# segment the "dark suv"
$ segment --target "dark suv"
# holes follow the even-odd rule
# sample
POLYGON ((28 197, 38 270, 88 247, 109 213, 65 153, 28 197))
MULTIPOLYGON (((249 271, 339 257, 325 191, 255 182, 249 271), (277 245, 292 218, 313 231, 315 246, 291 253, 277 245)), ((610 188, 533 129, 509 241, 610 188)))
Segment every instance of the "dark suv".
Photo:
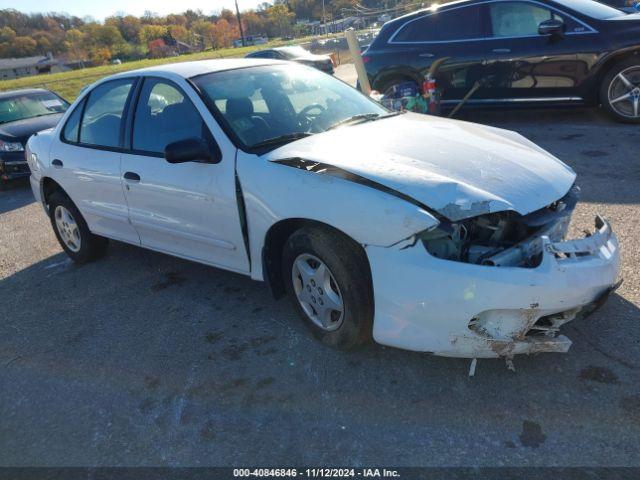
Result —
POLYGON ((420 83, 431 67, 443 92, 443 106, 456 104, 478 81, 480 86, 468 102, 475 105, 553 104, 601 105, 618 120, 640 123, 640 14, 630 14, 591 0, 463 0, 414 12, 386 23, 362 57, 373 89, 384 92, 394 85, 410 81, 420 83))

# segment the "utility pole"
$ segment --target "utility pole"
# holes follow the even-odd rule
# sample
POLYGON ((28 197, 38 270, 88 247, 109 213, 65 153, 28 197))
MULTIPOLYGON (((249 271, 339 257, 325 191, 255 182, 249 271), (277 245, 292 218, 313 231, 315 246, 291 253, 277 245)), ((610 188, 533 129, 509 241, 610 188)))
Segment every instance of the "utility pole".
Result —
POLYGON ((325 31, 325 33, 328 37, 328 31, 326 23, 325 8, 325 0, 322 0, 322 19, 325 31))
POLYGON ((235 4, 237 17, 238 24, 240 33, 242 46, 245 46, 245 41, 243 29, 241 21, 241 18, 237 0, 235 0, 235 4))

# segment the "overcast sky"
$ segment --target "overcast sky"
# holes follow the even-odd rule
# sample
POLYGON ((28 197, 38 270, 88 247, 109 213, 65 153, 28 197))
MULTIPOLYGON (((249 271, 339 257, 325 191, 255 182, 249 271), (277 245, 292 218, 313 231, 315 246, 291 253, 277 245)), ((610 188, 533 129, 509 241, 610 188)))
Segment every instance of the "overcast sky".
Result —
MULTIPOLYGON (((200 9, 206 14, 226 8, 234 9, 234 0, 187 0, 183 1, 155 0, 24 0, 17 1, 12 0, 0 0, 0 9, 13 8, 27 13, 40 12, 63 12, 80 17, 91 16, 98 20, 102 20, 106 17, 121 12, 141 16, 147 9, 162 15, 172 13, 179 13, 188 9, 200 9)), ((238 0, 240 10, 253 8, 265 0, 238 0)))

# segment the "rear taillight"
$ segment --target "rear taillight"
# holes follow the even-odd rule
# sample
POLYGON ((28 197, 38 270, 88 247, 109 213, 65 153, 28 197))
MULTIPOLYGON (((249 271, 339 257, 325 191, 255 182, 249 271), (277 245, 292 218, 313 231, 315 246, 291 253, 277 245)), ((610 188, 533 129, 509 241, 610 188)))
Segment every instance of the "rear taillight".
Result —
POLYGON ((362 58, 363 63, 368 63, 370 59, 370 57, 364 56, 362 58))

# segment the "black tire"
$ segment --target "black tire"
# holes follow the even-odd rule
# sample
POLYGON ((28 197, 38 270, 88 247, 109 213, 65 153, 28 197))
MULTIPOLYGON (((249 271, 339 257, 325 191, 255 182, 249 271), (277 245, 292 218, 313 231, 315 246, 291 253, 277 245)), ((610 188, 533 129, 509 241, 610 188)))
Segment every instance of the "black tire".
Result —
POLYGON ((70 258, 76 263, 83 264, 99 258, 105 254, 108 244, 108 239, 91 233, 82 215, 75 205, 67 195, 60 191, 56 191, 50 197, 48 202, 49 208, 49 215, 53 230, 61 246, 70 258), (79 251, 74 251, 69 248, 63 239, 55 218, 57 206, 62 206, 69 212, 76 223, 79 234, 79 251))
POLYGON ((328 227, 302 227, 290 236, 284 247, 282 263, 283 277, 287 291, 296 310, 315 337, 325 344, 341 350, 351 350, 358 346, 371 341, 374 309, 371 275, 367 259, 360 246, 344 235, 328 227), (337 284, 343 304, 343 313, 341 322, 338 328, 332 331, 328 331, 316 325, 306 313, 296 295, 292 275, 294 262, 299 256, 304 254, 316 257, 326 264, 337 284))
MULTIPOLYGON (((613 93, 614 89, 622 87, 620 81, 617 81, 617 86, 614 82, 616 78, 620 73, 625 71, 632 72, 635 86, 640 88, 640 59, 636 58, 631 58, 618 63, 611 68, 604 77, 600 86, 599 97, 600 101, 605 112, 615 120, 626 123, 640 123, 640 115, 635 117, 625 115, 615 108, 610 101, 610 88, 612 92, 613 97, 620 96, 613 93)), ((629 109, 629 113, 633 114, 632 106, 630 102, 625 101, 621 105, 629 109), (626 106, 627 102, 630 105, 626 106)), ((617 93, 625 93, 622 90, 617 93)))

